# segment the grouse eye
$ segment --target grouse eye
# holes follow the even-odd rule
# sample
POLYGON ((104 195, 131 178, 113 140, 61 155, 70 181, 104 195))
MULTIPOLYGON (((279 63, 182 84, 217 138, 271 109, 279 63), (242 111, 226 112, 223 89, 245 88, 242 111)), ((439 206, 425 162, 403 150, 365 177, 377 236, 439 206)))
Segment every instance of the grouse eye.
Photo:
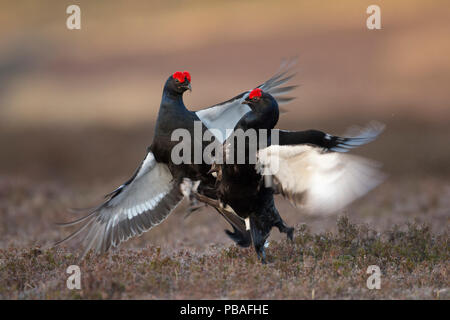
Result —
POLYGON ((183 83, 185 80, 185 76, 182 72, 178 71, 173 74, 173 78, 175 79, 176 83, 183 83))

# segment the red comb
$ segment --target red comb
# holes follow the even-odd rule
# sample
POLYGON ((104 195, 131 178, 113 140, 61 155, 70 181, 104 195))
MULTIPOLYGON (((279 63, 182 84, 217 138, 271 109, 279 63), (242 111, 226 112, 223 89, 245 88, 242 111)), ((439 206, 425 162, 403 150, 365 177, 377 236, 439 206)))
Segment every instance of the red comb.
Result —
POLYGON ((184 71, 183 74, 188 81, 191 82, 191 77, 189 72, 188 71, 184 71))
POLYGON ((182 72, 178 71, 176 72, 172 75, 174 79, 178 79, 179 81, 179 82, 183 83, 185 80, 185 74, 182 72))
POLYGON ((251 99, 253 99, 255 97, 261 97, 262 95, 262 90, 259 88, 255 88, 257 89, 254 89, 250 92, 249 97, 251 99))

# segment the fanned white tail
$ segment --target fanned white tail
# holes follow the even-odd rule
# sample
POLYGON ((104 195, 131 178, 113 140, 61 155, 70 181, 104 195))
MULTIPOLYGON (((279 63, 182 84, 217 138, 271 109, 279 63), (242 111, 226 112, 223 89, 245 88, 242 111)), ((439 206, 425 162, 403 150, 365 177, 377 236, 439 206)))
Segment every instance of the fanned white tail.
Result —
POLYGON ((385 179, 385 175, 380 171, 380 163, 357 156, 333 152, 325 153, 319 148, 306 145, 290 146, 283 146, 273 145, 258 152, 257 170, 262 173, 271 173, 276 188, 296 206, 302 208, 306 214, 330 215, 341 209, 377 186, 385 179))

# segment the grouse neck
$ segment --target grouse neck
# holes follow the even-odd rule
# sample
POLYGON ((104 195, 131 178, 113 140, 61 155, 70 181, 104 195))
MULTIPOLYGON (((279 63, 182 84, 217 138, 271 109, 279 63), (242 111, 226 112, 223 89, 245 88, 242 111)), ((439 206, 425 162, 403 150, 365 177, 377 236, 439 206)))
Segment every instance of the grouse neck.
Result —
POLYGON ((170 91, 165 91, 163 94, 162 100, 161 107, 174 107, 186 109, 185 104, 184 106, 182 94, 170 91))

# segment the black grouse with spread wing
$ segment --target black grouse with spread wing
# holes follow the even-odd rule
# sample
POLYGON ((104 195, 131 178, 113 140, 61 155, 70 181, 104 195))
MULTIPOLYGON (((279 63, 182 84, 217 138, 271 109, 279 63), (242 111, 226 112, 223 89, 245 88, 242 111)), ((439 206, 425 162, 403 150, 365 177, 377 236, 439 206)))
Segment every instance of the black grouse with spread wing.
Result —
MULTIPOLYGON (((178 129, 186 129, 191 136, 190 147, 194 151, 198 146, 202 152, 208 143, 195 136, 195 125, 200 122, 201 133, 211 130, 219 143, 230 139, 232 129, 272 129, 278 120, 279 113, 278 104, 289 102, 293 98, 281 97, 295 86, 280 87, 292 77, 288 70, 278 73, 258 87, 257 94, 247 91, 227 101, 196 112, 188 111, 183 102, 183 93, 190 88, 191 79, 189 72, 177 72, 168 78, 165 84, 153 140, 144 160, 131 178, 107 196, 107 200, 93 209, 84 217, 62 225, 69 226, 79 226, 78 230, 58 243, 62 243, 84 233, 83 239, 84 249, 81 258, 92 248, 94 252, 102 253, 128 239, 141 234, 162 222, 181 201, 187 189, 192 188, 192 184, 186 187, 186 181, 199 181, 195 185, 195 192, 199 200, 211 205, 232 225, 234 232, 227 232, 234 241, 243 246, 249 246, 252 239, 258 253, 264 261, 264 244, 271 228, 275 226, 292 238, 292 228, 287 227, 276 210, 273 199, 274 190, 283 194, 298 204, 316 204, 317 192, 317 173, 323 174, 323 168, 314 169, 312 175, 303 170, 323 161, 320 156, 305 148, 314 145, 333 151, 342 151, 374 139, 373 134, 349 139, 336 137, 314 130, 303 132, 278 131, 279 145, 273 145, 268 147, 258 151, 258 168, 274 169, 273 154, 280 150, 281 174, 272 174, 273 186, 266 186, 259 171, 255 171, 255 164, 222 167, 225 176, 218 180, 210 173, 210 165, 204 162, 194 163, 194 152, 187 163, 173 163, 172 150, 180 141, 172 141, 172 133, 178 129), (300 186, 287 179, 286 175, 297 178, 301 171, 309 182, 300 186), (317 157, 305 163, 302 154, 317 157)), ((337 208, 342 203, 334 201, 337 208)), ((328 160, 332 166, 333 160, 328 160)))
POLYGON ((352 148, 373 141, 383 129, 383 125, 375 123, 357 132, 354 137, 343 138, 327 134, 317 130, 297 131, 272 130, 278 121, 279 113, 277 101, 269 94, 255 88, 244 101, 251 109, 236 125, 234 134, 225 143, 224 164, 214 166, 217 176, 217 190, 220 207, 231 207, 237 215, 246 220, 247 233, 234 229, 234 233, 228 232, 229 236, 241 246, 248 246, 252 242, 259 257, 264 263, 266 259, 264 247, 272 227, 276 227, 292 239, 293 228, 287 227, 275 206, 273 194, 278 191, 297 205, 303 206, 306 212, 326 214, 337 211, 381 182, 383 175, 378 171, 375 163, 358 157, 343 155, 332 151, 345 152, 352 148), (245 150, 239 150, 236 137, 240 129, 244 131, 251 130, 268 130, 266 143, 262 149, 259 138, 253 141, 255 145, 251 152, 250 141, 245 139, 245 150), (245 163, 238 163, 236 154, 245 151, 245 163), (257 152, 258 162, 251 162, 252 152, 257 152), (230 161, 228 153, 232 153, 234 158, 230 161), (270 180, 263 179, 263 172, 270 180), (272 179, 276 180, 272 183, 267 183, 272 179), (276 135, 277 139, 272 139, 276 135))
MULTIPOLYGON (((244 92, 236 97, 225 102, 196 112, 188 111, 183 102, 183 93, 191 88, 191 75, 187 72, 175 72, 165 83, 153 141, 147 152, 146 157, 130 179, 106 196, 107 200, 93 209, 84 217, 68 223, 60 224, 64 226, 80 226, 75 232, 56 244, 61 244, 84 233, 83 239, 84 249, 81 258, 91 249, 98 253, 106 252, 111 246, 115 247, 132 237, 139 235, 162 222, 183 199, 183 186, 185 178, 196 181, 201 181, 197 191, 207 197, 215 198, 215 178, 209 173, 210 165, 203 162, 196 164, 192 159, 187 163, 175 164, 171 158, 172 148, 180 142, 171 140, 172 133, 177 129, 186 129, 194 139, 191 140, 191 151, 196 148, 196 144, 200 143, 201 151, 208 143, 198 139, 194 135, 196 121, 200 123, 202 133, 209 129, 214 129, 221 134, 217 134, 218 141, 222 142, 226 137, 227 129, 233 129, 242 116, 250 110, 248 106, 241 103, 249 91, 244 92)), ((279 87, 292 77, 285 71, 277 74, 259 86, 276 95, 284 94, 294 87, 279 87)), ((228 211, 221 208, 216 208, 219 213, 237 230, 245 231, 243 222, 228 211)), ((285 98, 284 102, 288 102, 291 98, 285 98)))

